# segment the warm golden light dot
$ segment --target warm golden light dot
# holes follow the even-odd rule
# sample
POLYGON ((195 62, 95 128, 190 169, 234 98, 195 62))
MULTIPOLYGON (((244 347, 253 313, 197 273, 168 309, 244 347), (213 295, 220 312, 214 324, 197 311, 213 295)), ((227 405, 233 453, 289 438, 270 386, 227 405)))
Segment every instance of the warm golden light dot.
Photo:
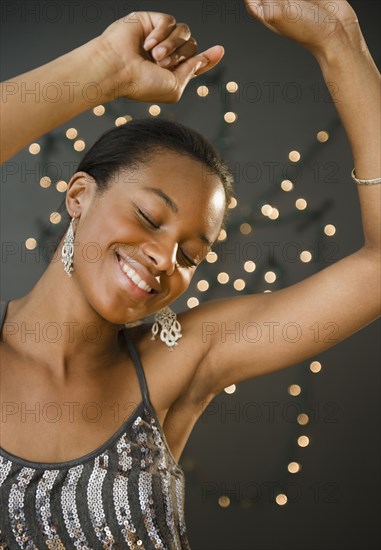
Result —
POLYGON ((298 396, 301 392, 301 388, 300 386, 296 384, 293 384, 288 387, 288 393, 293 396, 298 396))
POLYGON ((231 81, 226 84, 226 90, 230 93, 234 93, 238 91, 238 84, 236 82, 232 81, 231 81))
POLYGON ((56 224, 60 223, 61 219, 61 217, 60 213, 56 212, 52 212, 50 215, 50 221, 52 224, 56 224))
POLYGON ((230 209, 234 209, 237 205, 237 199, 234 197, 232 197, 229 203, 228 208, 230 209))
POLYGON ((297 441, 299 446, 301 447, 305 447, 309 445, 309 438, 307 436, 301 435, 303 436, 299 436, 297 441))
POLYGON ((217 277, 218 282, 221 284, 226 284, 229 280, 229 275, 225 272, 220 272, 217 277))
POLYGON ((261 213, 265 216, 270 216, 268 215, 272 212, 272 208, 271 205, 267 204, 266 204, 261 207, 261 213))
POLYGON ((250 272, 254 272, 256 268, 256 263, 250 260, 244 263, 244 267, 245 271, 250 272))
POLYGON ((236 386, 237 385, 233 384, 229 386, 225 388, 224 387, 224 391, 228 394, 233 394, 236 390, 236 386))
POLYGON ((284 494, 278 494, 275 499, 276 503, 281 506, 285 505, 286 504, 288 500, 286 495, 284 494))
POLYGON ((329 133, 325 131, 319 131, 317 134, 317 139, 318 141, 323 143, 328 141, 329 139, 329 133))
POLYGON ((304 199, 302 198, 300 198, 295 201, 295 205, 298 210, 303 210, 307 208, 307 201, 304 199))
POLYGON ((222 241, 226 239, 227 237, 227 233, 225 229, 221 229, 221 230, 218 236, 218 241, 222 241))
POLYGON ((96 116, 102 116, 105 112, 105 107, 103 105, 99 105, 93 108, 93 114, 96 116))
POLYGON ((33 155, 38 155, 36 154, 40 153, 41 148, 39 144, 37 143, 32 143, 29 147, 29 153, 33 155))
POLYGON ((40 180, 40 186, 44 188, 48 188, 51 184, 51 179, 49 177, 45 176, 43 176, 40 180))
POLYGON ((233 284, 235 290, 240 291, 244 289, 246 285, 245 281, 242 279, 236 279, 233 284))
POLYGON ((224 118, 225 122, 230 123, 234 123, 237 119, 238 117, 236 113, 232 112, 227 112, 226 114, 225 112, 224 118))
POLYGON ((264 278, 267 283, 274 283, 276 280, 276 274, 273 272, 271 271, 269 271, 265 273, 264 278))
POLYGON ((220 496, 218 500, 218 504, 223 508, 227 508, 230 504, 230 498, 227 496, 220 496))
POLYGON ((289 160, 293 162, 298 162, 301 158, 301 156, 299 152, 297 151, 291 151, 289 154, 289 160))
POLYGON ((66 132, 66 137, 69 139, 75 139, 77 137, 78 133, 78 131, 74 128, 69 128, 66 132))
POLYGON ((32 238, 28 238, 25 242, 25 246, 28 250, 32 250, 36 248, 37 244, 37 243, 36 239, 32 238))
POLYGON ((296 462, 291 462, 288 464, 288 468, 287 468, 289 472, 294 474, 299 472, 301 468, 300 464, 296 462))
POLYGON ((119 116, 121 117, 116 118, 115 122, 115 126, 119 127, 127 123, 127 118, 123 116, 119 116))
POLYGON ((272 208, 271 212, 269 213, 268 217, 273 220, 277 219, 279 216, 279 210, 276 208, 272 208))
POLYGON ((303 263, 307 263, 311 261, 312 259, 312 254, 308 251, 302 251, 300 254, 300 259, 303 263))
POLYGON ((327 224, 324 228, 324 233, 328 236, 333 236, 336 232, 336 228, 335 226, 331 224, 327 224))
POLYGON ((209 263, 215 263, 217 261, 218 257, 217 253, 213 251, 209 251, 206 257, 206 261, 209 263))
POLYGON ((151 115, 152 116, 157 116, 161 113, 161 109, 160 106, 156 105, 151 105, 149 108, 149 112, 151 115))
POLYGON ((65 192, 67 190, 68 184, 63 180, 61 180, 56 183, 56 187, 57 191, 61 192, 65 192))
POLYGON ((298 424, 300 425, 304 425, 308 424, 309 420, 308 414, 302 413, 298 415, 297 420, 298 424))
POLYGON ((187 301, 187 305, 189 308, 193 308, 199 305, 199 300, 195 297, 190 297, 187 301))
POLYGON ((292 182, 289 180, 283 180, 281 183, 281 187, 283 191, 288 192, 292 191, 294 187, 292 182))
POLYGON ((252 231, 252 226, 248 223, 242 223, 240 226, 240 232, 245 235, 250 234, 252 231))
POLYGON ((321 363, 318 361, 314 361, 310 363, 310 368, 311 372, 316 373, 320 372, 320 371, 322 367, 321 363))
POLYGON ((197 284, 197 288, 198 290, 203 292, 207 290, 208 290, 209 286, 209 282, 205 280, 199 280, 197 284))
POLYGON ((203 85, 202 85, 197 88, 197 94, 201 97, 205 97, 209 94, 209 90, 207 86, 203 85))
POLYGON ((81 139, 75 141, 73 146, 75 150, 79 152, 84 150, 85 148, 85 141, 81 139))

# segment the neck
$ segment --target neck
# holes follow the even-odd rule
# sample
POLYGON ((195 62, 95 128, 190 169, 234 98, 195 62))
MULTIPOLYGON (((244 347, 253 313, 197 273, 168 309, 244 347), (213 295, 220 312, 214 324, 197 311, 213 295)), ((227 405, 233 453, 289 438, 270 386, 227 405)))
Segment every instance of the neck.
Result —
POLYGON ((67 378, 72 374, 93 374, 111 366, 121 354, 122 340, 120 326, 109 322, 102 318, 88 302, 76 284, 74 276, 69 278, 62 268, 61 262, 50 263, 50 265, 32 290, 23 298, 10 302, 3 331, 3 338, 19 352, 26 359, 43 367, 58 377, 67 378))

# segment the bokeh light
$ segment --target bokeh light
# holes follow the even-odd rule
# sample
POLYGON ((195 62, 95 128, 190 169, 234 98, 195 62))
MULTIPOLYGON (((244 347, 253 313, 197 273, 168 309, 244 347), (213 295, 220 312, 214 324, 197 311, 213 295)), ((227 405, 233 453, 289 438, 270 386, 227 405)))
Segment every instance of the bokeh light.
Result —
POLYGON ((148 110, 151 116, 157 116, 161 113, 161 109, 160 106, 156 105, 151 105, 148 110))
POLYGON ((29 153, 33 155, 36 155, 40 153, 41 148, 39 144, 37 143, 32 143, 29 147, 29 153))
POLYGON ((225 123, 226 122, 230 124, 236 122, 238 116, 236 113, 232 112, 226 112, 224 116, 225 123))
POLYGON ((226 84, 226 90, 230 93, 234 93, 238 91, 238 84, 236 82, 232 81, 231 81, 226 84))

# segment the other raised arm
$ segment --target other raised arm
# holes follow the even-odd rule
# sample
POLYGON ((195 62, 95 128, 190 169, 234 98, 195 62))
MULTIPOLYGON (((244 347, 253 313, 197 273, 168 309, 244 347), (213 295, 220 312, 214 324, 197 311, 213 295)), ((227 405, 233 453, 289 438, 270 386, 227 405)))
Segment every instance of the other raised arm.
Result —
POLYGON ((209 70, 219 62, 225 52, 221 46, 215 46, 197 55, 197 44, 187 24, 176 22, 175 18, 169 15, 155 12, 134 12, 112 24, 99 36, 80 47, 36 69, 11 79, 1 84, 1 148, 1 162, 5 162, 22 148, 44 134, 77 115, 101 103, 108 102, 121 96, 140 101, 153 101, 167 103, 178 101, 190 79, 194 76, 209 70), (161 47, 166 47, 167 53, 159 55, 161 47))

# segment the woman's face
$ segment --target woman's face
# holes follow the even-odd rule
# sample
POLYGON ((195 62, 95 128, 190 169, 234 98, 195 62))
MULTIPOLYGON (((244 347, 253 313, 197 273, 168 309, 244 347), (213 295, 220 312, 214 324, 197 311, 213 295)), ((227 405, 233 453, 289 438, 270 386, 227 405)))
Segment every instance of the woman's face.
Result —
POLYGON ((102 317, 113 323, 121 324, 147 316, 171 303, 187 289, 199 263, 204 259, 212 244, 218 237, 225 211, 225 193, 220 179, 199 162, 183 155, 166 150, 155 155, 150 162, 136 169, 124 169, 112 178, 110 188, 100 196, 95 194, 96 184, 91 178, 78 174, 70 182, 67 194, 67 206, 70 213, 81 217, 76 222, 73 279, 88 302, 102 317))

